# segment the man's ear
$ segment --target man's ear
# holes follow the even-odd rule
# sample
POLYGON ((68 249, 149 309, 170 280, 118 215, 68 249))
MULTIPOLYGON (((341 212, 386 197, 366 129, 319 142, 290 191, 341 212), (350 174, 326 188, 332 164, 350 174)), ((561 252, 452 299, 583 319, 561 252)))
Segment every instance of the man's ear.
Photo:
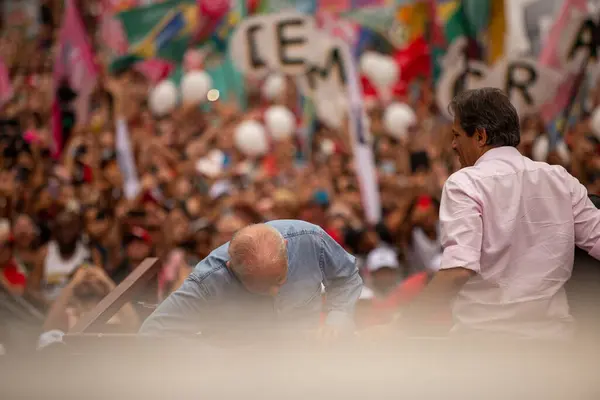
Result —
POLYGON ((478 143, 480 147, 482 147, 486 146, 487 142, 487 133, 485 129, 477 129, 475 133, 476 138, 478 143))
POLYGON ((231 269, 230 265, 230 261, 227 261, 226 263, 226 267, 229 269, 231 269))

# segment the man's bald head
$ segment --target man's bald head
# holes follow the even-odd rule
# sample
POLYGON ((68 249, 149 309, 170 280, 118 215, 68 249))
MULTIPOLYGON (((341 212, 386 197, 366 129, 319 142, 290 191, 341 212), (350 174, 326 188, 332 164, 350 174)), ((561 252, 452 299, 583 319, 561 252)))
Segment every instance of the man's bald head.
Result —
POLYGON ((278 288, 284 283, 287 276, 287 251, 286 242, 280 232, 267 224, 256 224, 243 228, 235 234, 229 245, 229 254, 230 258, 229 267, 250 291, 262 294, 276 294, 278 288))

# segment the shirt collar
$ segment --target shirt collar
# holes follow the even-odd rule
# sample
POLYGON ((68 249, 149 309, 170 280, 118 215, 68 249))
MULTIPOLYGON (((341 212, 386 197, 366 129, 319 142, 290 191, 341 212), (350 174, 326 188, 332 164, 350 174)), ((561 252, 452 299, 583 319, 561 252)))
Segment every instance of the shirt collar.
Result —
POLYGON ((520 157, 522 156, 516 147, 508 146, 500 146, 502 147, 493 148, 489 150, 485 153, 475 162, 475 166, 485 161, 497 159, 504 159, 516 157, 520 157))

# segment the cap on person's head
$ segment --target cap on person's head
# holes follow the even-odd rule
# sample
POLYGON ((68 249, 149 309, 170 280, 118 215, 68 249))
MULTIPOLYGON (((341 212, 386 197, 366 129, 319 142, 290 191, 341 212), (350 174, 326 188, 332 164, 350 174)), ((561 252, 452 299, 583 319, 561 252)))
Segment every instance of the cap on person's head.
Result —
POLYGON ((383 268, 398 269, 400 265, 395 251, 390 248, 386 247, 378 247, 370 252, 367 257, 366 265, 368 272, 374 272, 383 268))
POLYGON ((125 236, 124 239, 125 244, 129 244, 134 241, 141 241, 149 245, 153 243, 150 234, 143 228, 137 226, 132 228, 125 236))

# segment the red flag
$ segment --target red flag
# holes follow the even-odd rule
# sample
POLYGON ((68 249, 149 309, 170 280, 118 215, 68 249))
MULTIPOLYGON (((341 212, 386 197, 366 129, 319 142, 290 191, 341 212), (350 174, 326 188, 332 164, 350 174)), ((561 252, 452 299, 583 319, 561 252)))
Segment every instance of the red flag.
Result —
POLYGON ((395 52, 393 56, 401 72, 400 75, 401 80, 405 85, 410 83, 416 78, 424 76, 430 76, 431 72, 431 63, 429 47, 424 38, 420 37, 412 42, 404 48, 395 52))
POLYGON ((368 98, 369 97, 377 97, 377 91, 375 87, 366 76, 362 75, 360 78, 362 87, 363 89, 363 95, 368 98))

